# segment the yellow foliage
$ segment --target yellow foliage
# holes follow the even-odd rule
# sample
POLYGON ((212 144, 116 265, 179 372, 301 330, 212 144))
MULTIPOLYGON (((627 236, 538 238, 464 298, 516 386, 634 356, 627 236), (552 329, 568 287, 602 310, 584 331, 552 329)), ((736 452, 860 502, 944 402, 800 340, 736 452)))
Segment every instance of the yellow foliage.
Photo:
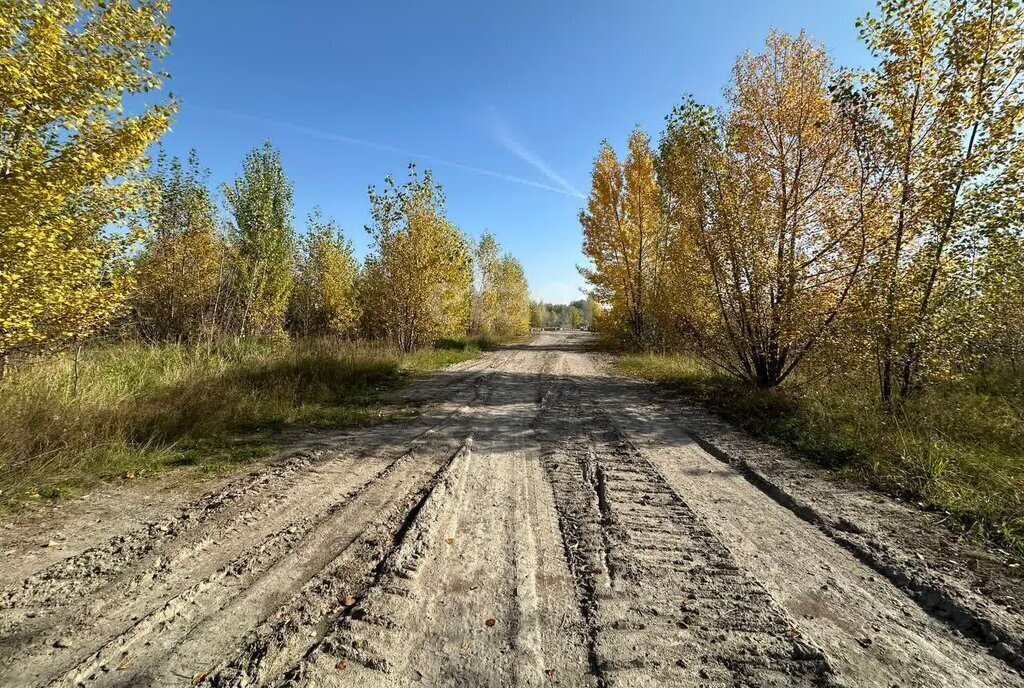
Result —
POLYGON ((0 131, 0 215, 4 229, 0 237, 0 353, 61 342, 86 335, 107 320, 122 304, 131 282, 119 259, 139 235, 132 216, 141 209, 147 186, 140 177, 145 149, 165 132, 175 107, 173 102, 150 106, 137 115, 123 114, 122 97, 159 88, 163 76, 154 68, 167 51, 172 32, 167 22, 168 3, 160 1, 141 2, 85 0, 6 0, 0 4, 0 131), (110 235, 105 231, 111 225, 129 226, 128 232, 110 235))
POLYGON ((473 328, 476 333, 504 338, 523 334, 529 330, 531 317, 528 286, 522 266, 515 257, 508 253, 500 256, 500 246, 490 233, 485 233, 477 244, 474 254, 474 262, 477 279, 474 307, 473 328))
POLYGON ((624 344, 644 348, 665 344, 687 347, 739 378, 767 387, 781 383, 804 361, 813 361, 817 373, 836 374, 845 368, 877 380, 882 400, 909 396, 927 382, 1004 365, 1014 371, 1021 357, 1020 284, 1024 269, 1021 199, 1024 182, 1024 56, 1024 15, 1017 0, 949 4, 922 0, 879 0, 879 12, 860 21, 861 35, 878 64, 863 72, 833 69, 824 47, 805 36, 770 32, 762 52, 738 58, 724 108, 718 112, 688 100, 670 114, 652 174, 645 138, 634 132, 628 161, 621 165, 606 142, 595 161, 592 190, 583 214, 584 250, 594 268, 582 271, 607 309, 596 324, 624 344))
POLYGON ((597 158, 587 211, 581 214, 585 252, 595 267, 585 273, 598 299, 610 308, 598 320, 604 330, 636 348, 689 344, 720 367, 763 386, 778 385, 829 331, 854 282, 863 254, 866 212, 852 134, 828 91, 831 69, 823 48, 801 35, 795 37, 772 32, 762 53, 738 59, 726 111, 721 117, 689 100, 671 113, 656 163, 645 134, 633 132, 628 160, 620 166, 606 143, 597 158))
POLYGON ((647 135, 639 130, 633 132, 628 142, 629 154, 624 164, 620 164, 611 146, 605 141, 594 164, 592 188, 586 209, 579 214, 584 233, 583 252, 593 263, 593 269, 582 272, 593 287, 595 296, 611 308, 604 321, 606 328, 615 322, 614 329, 633 345, 642 348, 650 346, 657 336, 652 306, 661 298, 667 264, 667 247, 670 239, 660 205, 660 191, 655 174, 655 163, 647 135))
POLYGON ((296 277, 290 298, 288 314, 289 329, 296 335, 332 335, 349 336, 355 333, 360 315, 360 306, 357 293, 359 272, 358 265, 353 257, 351 243, 345 240, 340 230, 332 221, 324 222, 317 211, 310 216, 306 237, 302 239, 296 277))
POLYGON ((457 338, 465 335, 469 326, 472 294, 472 262, 467 239, 444 215, 443 198, 429 171, 421 178, 417 174, 413 165, 410 180, 400 188, 389 178, 383 194, 371 189, 373 253, 366 259, 363 294, 365 327, 371 335, 386 338, 405 352, 443 338, 457 338))
POLYGON ((218 316, 228 252, 217 230, 215 208, 199 172, 198 161, 193 152, 188 170, 177 160, 172 161, 168 169, 160 169, 154 178, 160 192, 154 208, 150 210, 149 229, 144 251, 136 261, 136 287, 132 299, 138 332, 147 339, 170 341, 192 340, 214 332, 218 327, 218 316))
POLYGON ((859 298, 862 307, 858 324, 865 332, 884 398, 909 395, 928 377, 948 376, 956 367, 954 354, 967 348, 975 333, 971 318, 957 317, 963 295, 973 290, 975 251, 985 240, 977 234, 987 226, 1020 227, 1019 219, 1000 217, 1002 207, 1020 205, 1021 148, 1024 143, 1024 54, 1021 50, 1024 16, 1017 0, 956 3, 956 12, 940 3, 911 0, 880 0, 878 13, 860 20, 862 38, 879 63, 861 76, 868 111, 859 135, 873 143, 871 153, 881 161, 887 173, 883 189, 886 206, 885 223, 875 237, 874 250, 859 298))

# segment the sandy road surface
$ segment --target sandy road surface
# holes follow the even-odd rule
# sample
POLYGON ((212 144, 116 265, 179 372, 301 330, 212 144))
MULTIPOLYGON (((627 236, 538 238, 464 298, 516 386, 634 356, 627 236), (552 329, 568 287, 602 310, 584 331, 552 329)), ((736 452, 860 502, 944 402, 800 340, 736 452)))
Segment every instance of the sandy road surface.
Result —
POLYGON ((428 408, 412 421, 329 436, 288 458, 231 480, 204 495, 155 502, 146 522, 126 526, 57 561, 9 556, 0 583, 0 685, 444 686, 1021 686, 1024 682, 1011 663, 927 610, 832 537, 697 446, 674 407, 653 400, 646 387, 607 374, 579 334, 544 333, 527 345, 497 351, 442 372, 413 391, 428 408))

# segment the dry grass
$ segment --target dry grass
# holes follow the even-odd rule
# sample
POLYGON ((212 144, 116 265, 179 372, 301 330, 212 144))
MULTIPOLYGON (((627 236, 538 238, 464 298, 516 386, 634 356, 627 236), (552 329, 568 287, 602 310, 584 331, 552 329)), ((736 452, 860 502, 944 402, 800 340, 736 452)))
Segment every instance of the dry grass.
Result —
POLYGON ((0 384, 0 503, 12 503, 27 497, 55 497, 99 479, 128 473, 157 472, 179 466, 192 466, 210 472, 273 452, 287 429, 368 425, 409 412, 384 403, 383 393, 417 374, 475 356, 480 350, 476 343, 452 342, 441 348, 423 350, 404 355, 375 344, 329 340, 279 341, 225 340, 201 347, 120 343, 86 348, 81 357, 77 395, 73 395, 73 358, 67 355, 24 362, 0 384))
POLYGON ((687 356, 627 355, 618 362, 624 372, 655 381, 702 404, 757 435, 784 443, 820 464, 855 477, 879 489, 949 513, 961 528, 1024 557, 1024 384, 1007 376, 937 385, 923 395, 892 409, 880 405, 871 381, 847 380, 790 385, 774 390, 757 390, 723 377, 687 356))

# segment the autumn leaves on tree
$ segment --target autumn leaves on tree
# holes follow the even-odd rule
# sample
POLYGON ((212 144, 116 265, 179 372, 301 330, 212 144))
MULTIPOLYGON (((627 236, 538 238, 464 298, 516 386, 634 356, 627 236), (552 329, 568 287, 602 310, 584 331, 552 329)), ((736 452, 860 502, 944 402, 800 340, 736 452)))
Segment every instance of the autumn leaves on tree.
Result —
MULTIPOLYGON (((301 235, 293 225, 293 190, 277 150, 268 142, 245 157, 239 177, 220 188, 227 216, 219 214, 218 201, 194 152, 186 163, 161 156, 151 168, 146 153, 167 129, 178 104, 173 100, 145 107, 136 115, 125 114, 124 99, 160 88, 166 76, 157 69, 170 45, 169 4, 162 0, 56 0, 44 3, 14 0, 0 4, 0 196, 0 367, 14 354, 32 354, 82 340, 103 328, 132 333, 147 341, 194 341, 219 335, 371 337, 385 339, 404 351, 472 333, 509 338, 529 329, 527 285, 519 262, 507 255, 478 268, 486 276, 474 293, 472 244, 445 216, 443 194, 429 172, 419 175, 413 167, 409 181, 400 187, 388 179, 383 192, 370 192, 373 248, 362 267, 338 227, 315 211, 301 235), (487 303, 486 318, 473 320, 474 304, 487 303)), ((482 242, 499 253, 495 240, 488 233, 482 242)))
POLYGON ((473 320, 472 329, 482 335, 501 339, 515 336, 528 330, 530 326, 530 305, 525 275, 519 262, 509 253, 502 255, 500 247, 493 235, 485 232, 477 244, 474 251, 475 283, 472 316, 473 320))
POLYGON ((197 155, 192 153, 186 166, 179 160, 168 161, 162 155, 150 177, 156 189, 147 212, 147 225, 151 230, 136 261, 135 275, 137 286, 130 299, 137 331, 142 338, 152 341, 195 340, 216 330, 228 299, 222 288, 228 266, 227 246, 219 237, 216 206, 205 184, 205 174, 200 168, 197 155))
POLYGON ((429 172, 420 177, 412 166, 410 180, 400 188, 390 177, 381 193, 370 188, 373 224, 369 229, 376 250, 366 263, 365 296, 369 315, 367 325, 371 332, 393 342, 403 351, 409 351, 439 338, 455 338, 466 332, 469 325, 472 278, 471 249, 466 239, 444 216, 444 198, 429 172))
POLYGON ((445 217, 443 194, 429 171, 421 175, 411 166, 409 179, 402 186, 387 178, 384 191, 370 190, 372 246, 362 266, 355 258, 351 244, 334 221, 313 210, 301 235, 292 228, 292 189, 276 150, 267 144, 249 153, 240 176, 223 190, 230 215, 224 231, 216 231, 216 213, 194 155, 186 167, 177 161, 158 164, 153 177, 161 194, 150 217, 145 249, 135 262, 138 287, 131 293, 136 331, 149 340, 192 340, 221 333, 248 336, 324 336, 382 339, 407 352, 442 339, 461 339, 469 334, 508 338, 528 331, 528 288, 519 262, 509 254, 478 265, 488 280, 473 284, 474 254, 482 261, 488 250, 501 251, 491 234, 483 234, 479 249, 445 217), (486 321, 472 319, 473 305, 485 302, 494 304, 486 321))
POLYGON ((156 67, 167 53, 172 32, 167 22, 168 3, 159 1, 103 3, 98 0, 6 0, 0 4, 0 184, 0 356, 86 337, 118 310, 132 284, 123 256, 140 235, 139 217, 148 191, 143 177, 146 149, 164 133, 177 106, 173 100, 143 108, 139 114, 126 114, 122 98, 159 89, 165 77, 156 67), (116 235, 104 232, 109 225, 120 225, 127 230, 116 235))
POLYGON ((878 14, 861 21, 862 36, 879 64, 864 72, 835 69, 822 46, 805 36, 770 32, 762 52, 739 57, 721 111, 685 99, 669 116, 656 154, 640 130, 631 135, 627 160, 620 164, 608 143, 603 145, 594 163, 592 190, 582 217, 584 250, 594 267, 583 272, 609 310, 603 321, 607 332, 636 349, 686 348, 738 377, 766 388, 780 384, 802 365, 820 371, 839 365, 874 368, 881 397, 906 396, 930 379, 954 373, 979 356, 999 356, 1002 364, 1019 365, 1020 316, 993 321, 992 313, 1010 313, 1022 297, 1021 183, 1024 57, 1022 8, 1012 0, 959 1, 883 0, 878 14))

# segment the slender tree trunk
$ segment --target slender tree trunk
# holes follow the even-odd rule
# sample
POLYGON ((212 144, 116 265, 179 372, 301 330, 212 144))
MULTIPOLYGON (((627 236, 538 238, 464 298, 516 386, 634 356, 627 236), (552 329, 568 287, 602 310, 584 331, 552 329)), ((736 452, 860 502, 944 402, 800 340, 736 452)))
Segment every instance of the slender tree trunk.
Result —
MULTIPOLYGON (((900 265, 900 261, 906 230, 907 210, 910 200, 910 174, 917 115, 921 94, 920 78, 918 78, 911 106, 905 141, 905 147, 900 180, 901 190, 892 264, 890 270, 882 337, 881 396, 886 405, 890 402, 893 390, 894 334, 897 291, 897 281, 900 265)), ((919 74, 923 71, 923 56, 918 66, 919 74)))
POLYGON ((82 348, 81 343, 76 343, 73 364, 73 374, 71 394, 72 398, 77 398, 79 393, 80 369, 80 361, 82 348))
MULTIPOLYGON (((926 346, 920 339, 928 336, 927 325, 931 315, 931 304, 943 255, 956 217, 959 195, 966 180, 968 167, 972 157, 981 125, 979 108, 981 103, 975 102, 975 117, 963 159, 961 160, 959 173, 951 194, 948 211, 945 216, 941 232, 932 261, 918 313, 917 333, 915 338, 909 343, 903 364, 901 396, 907 398, 916 386, 915 373, 923 354, 922 349, 926 346)), ((981 97, 990 57, 991 45, 987 45, 978 74, 975 97, 976 101, 981 97)), ((995 3, 990 3, 988 30, 990 36, 994 19, 995 3)))

